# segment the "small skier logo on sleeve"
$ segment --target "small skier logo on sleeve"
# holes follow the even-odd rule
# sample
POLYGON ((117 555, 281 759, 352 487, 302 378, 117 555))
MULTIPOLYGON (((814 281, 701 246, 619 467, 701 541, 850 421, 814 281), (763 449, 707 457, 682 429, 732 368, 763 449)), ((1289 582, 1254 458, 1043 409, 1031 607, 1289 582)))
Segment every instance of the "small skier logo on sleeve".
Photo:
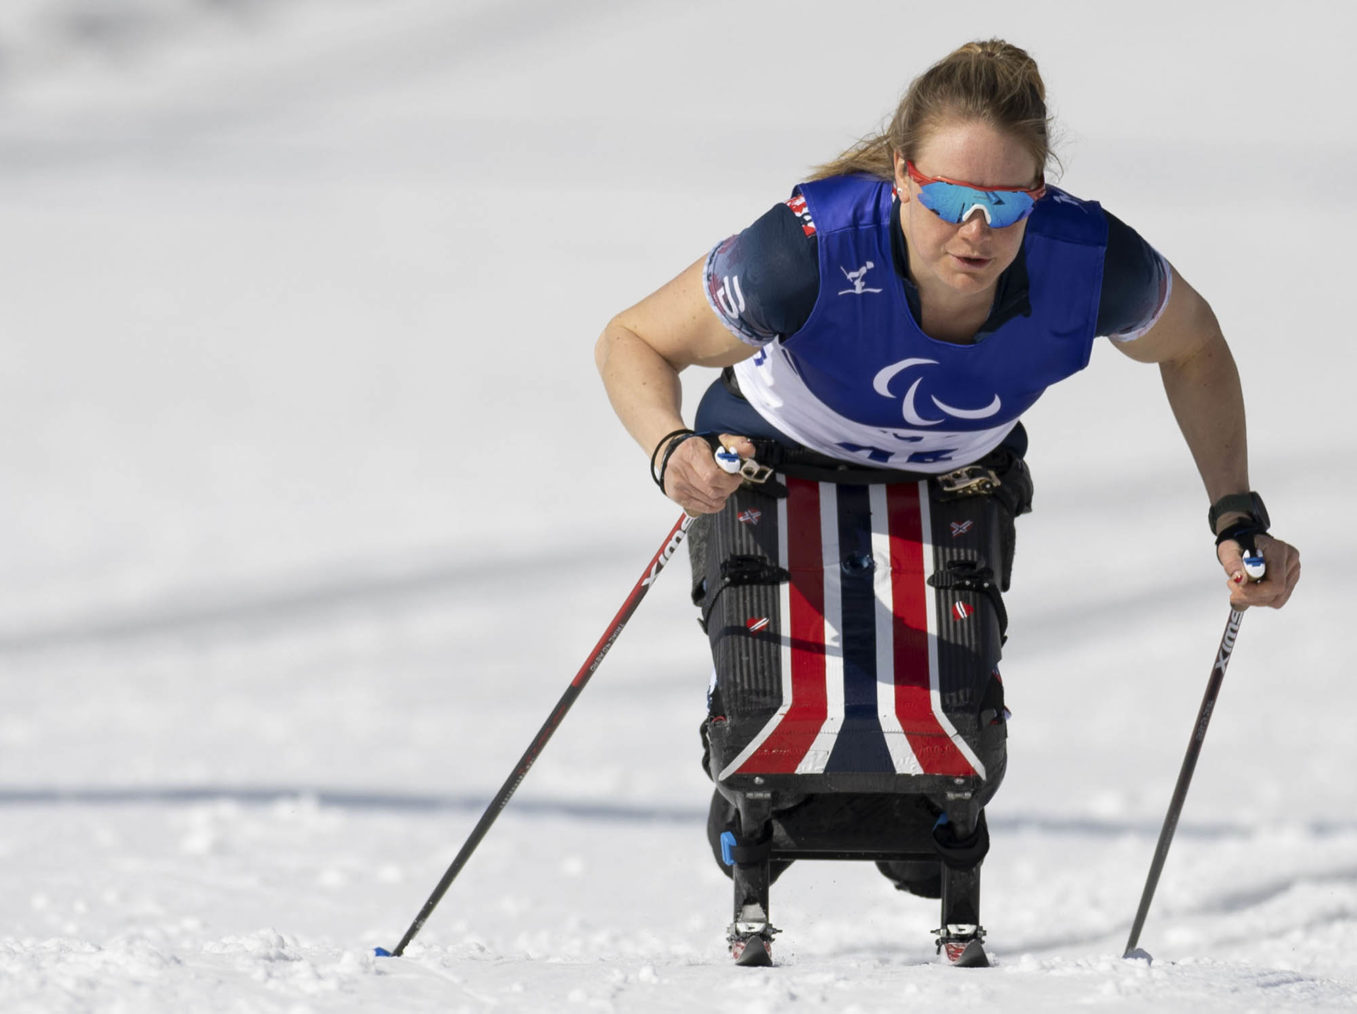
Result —
POLYGON ((952 616, 958 621, 963 621, 970 617, 974 612, 974 607, 959 601, 952 606, 952 616))
POLYGON ((752 508, 743 511, 737 514, 737 519, 741 524, 757 525, 761 517, 761 511, 752 508))
POLYGON ((959 522, 954 521, 950 523, 951 533, 954 538, 962 535, 969 531, 973 525, 972 519, 959 522))
POLYGON ((850 294, 880 293, 883 289, 866 287, 865 276, 868 271, 874 268, 874 262, 869 260, 862 266, 850 272, 842 265, 840 269, 852 287, 838 292, 839 295, 850 294))

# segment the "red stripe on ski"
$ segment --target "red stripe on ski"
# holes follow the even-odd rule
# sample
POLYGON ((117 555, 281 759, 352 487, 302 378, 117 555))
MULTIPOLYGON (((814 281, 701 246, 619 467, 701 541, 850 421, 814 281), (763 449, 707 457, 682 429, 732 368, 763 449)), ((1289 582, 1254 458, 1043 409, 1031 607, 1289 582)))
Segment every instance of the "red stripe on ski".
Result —
POLYGON ((794 773, 821 729, 827 715, 826 671, 824 629, 824 565, 821 540, 820 497, 818 483, 788 478, 786 507, 787 567, 790 574, 787 630, 790 646, 792 698, 790 708, 770 734, 739 768, 738 773, 794 773))
POLYGON ((887 486, 887 506, 891 557, 895 711, 910 746, 925 773, 958 776, 975 775, 975 771, 938 721, 932 707, 927 598, 935 592, 926 584, 924 553, 933 551, 924 535, 919 482, 887 486))

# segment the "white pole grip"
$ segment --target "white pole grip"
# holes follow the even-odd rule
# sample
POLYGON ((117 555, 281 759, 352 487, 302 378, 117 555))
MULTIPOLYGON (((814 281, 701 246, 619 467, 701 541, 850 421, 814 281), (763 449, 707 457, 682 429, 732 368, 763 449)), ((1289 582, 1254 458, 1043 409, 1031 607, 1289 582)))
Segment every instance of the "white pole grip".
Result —
POLYGON ((734 451, 721 446, 714 453, 714 458, 719 467, 728 473, 735 474, 740 473, 742 462, 740 456, 734 451))

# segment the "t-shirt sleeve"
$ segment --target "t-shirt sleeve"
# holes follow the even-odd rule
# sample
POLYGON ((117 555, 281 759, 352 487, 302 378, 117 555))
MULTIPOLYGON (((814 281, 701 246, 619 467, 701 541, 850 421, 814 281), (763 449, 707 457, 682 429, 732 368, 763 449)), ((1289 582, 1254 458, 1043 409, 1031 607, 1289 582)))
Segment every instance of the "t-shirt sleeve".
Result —
POLYGON ((1101 295, 1097 321, 1097 333, 1121 342, 1134 340, 1149 331, 1159 319, 1171 295, 1171 270, 1167 261, 1134 230, 1111 214, 1105 212, 1109 227, 1101 295))
POLYGON ((818 242, 803 200, 797 197, 774 206, 746 229, 714 246, 704 266, 704 287, 709 304, 728 329, 741 340, 756 347, 795 333, 805 324, 816 301, 819 287, 818 242))

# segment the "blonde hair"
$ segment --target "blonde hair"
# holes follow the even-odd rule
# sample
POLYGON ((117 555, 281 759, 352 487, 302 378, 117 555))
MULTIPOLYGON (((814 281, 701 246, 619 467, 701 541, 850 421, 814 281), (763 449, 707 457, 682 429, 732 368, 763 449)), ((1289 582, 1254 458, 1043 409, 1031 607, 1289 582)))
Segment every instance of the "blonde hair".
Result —
POLYGON ((945 120, 981 121, 1017 139, 1033 155, 1041 173, 1054 158, 1050 143, 1050 122, 1045 105, 1045 87, 1035 61, 1025 50, 999 39, 966 43, 913 80, 885 131, 865 138, 833 160, 815 168, 809 180, 860 172, 887 180, 895 179, 893 156, 897 152, 907 159, 914 159, 927 136, 945 120))

